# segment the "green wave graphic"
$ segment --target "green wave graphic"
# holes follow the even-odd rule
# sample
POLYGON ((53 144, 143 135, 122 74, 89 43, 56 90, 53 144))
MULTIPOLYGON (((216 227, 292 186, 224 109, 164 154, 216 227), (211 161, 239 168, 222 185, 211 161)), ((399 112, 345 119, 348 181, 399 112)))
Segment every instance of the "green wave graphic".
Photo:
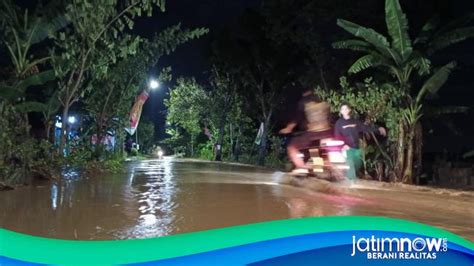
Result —
POLYGON ((25 261, 49 264, 89 264, 93 262, 97 264, 120 264, 152 261, 183 256, 268 240, 301 235, 326 232, 371 230, 378 231, 391 231, 424 235, 430 237, 447 238, 449 242, 474 250, 474 243, 445 230, 419 223, 404 220, 382 217, 352 216, 330 216, 328 217, 319 217, 283 220, 244 225, 198 232, 181 234, 149 239, 116 240, 106 241, 81 241, 52 239, 37 237, 0 229, 0 256, 25 261))

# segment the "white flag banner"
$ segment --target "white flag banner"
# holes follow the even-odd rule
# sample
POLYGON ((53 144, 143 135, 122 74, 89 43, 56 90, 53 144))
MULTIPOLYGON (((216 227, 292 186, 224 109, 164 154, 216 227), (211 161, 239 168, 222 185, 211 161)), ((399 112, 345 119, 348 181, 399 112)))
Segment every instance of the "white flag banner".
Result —
POLYGON ((265 123, 261 122, 260 127, 258 131, 257 136, 255 140, 255 144, 260 145, 263 135, 264 131, 264 124, 265 123))

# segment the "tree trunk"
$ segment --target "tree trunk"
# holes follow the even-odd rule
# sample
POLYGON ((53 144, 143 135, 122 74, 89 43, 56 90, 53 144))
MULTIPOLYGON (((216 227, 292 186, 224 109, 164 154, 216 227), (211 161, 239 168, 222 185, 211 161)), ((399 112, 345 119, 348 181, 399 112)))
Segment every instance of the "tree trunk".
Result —
POLYGON ((234 142, 233 135, 234 137, 233 131, 233 127, 231 122, 229 125, 229 152, 228 157, 229 159, 233 158, 234 146, 234 142))
POLYGON ((407 142, 408 148, 407 146, 406 158, 405 167, 403 175, 403 182, 408 184, 412 184, 413 182, 413 162, 414 148, 414 144, 415 126, 411 126, 409 129, 408 137, 407 142))
POLYGON ((221 120, 219 126, 219 134, 216 145, 216 151, 215 149, 216 154, 215 157, 215 161, 221 161, 222 159, 222 145, 224 137, 225 129, 225 118, 221 118, 221 120))
POLYGON ((124 130, 117 130, 117 134, 116 134, 118 138, 116 143, 120 143, 120 154, 123 158, 124 157, 125 151, 125 142, 126 136, 123 131, 124 130))
POLYGON ((194 135, 191 135, 191 157, 194 157, 194 135))
POLYGON ((322 81, 324 90, 328 90, 326 79, 325 80, 323 69, 321 66, 318 67, 319 69, 321 80, 322 81))
POLYGON ((239 161, 240 151, 240 138, 241 134, 240 125, 237 125, 238 134, 237 132, 236 136, 235 143, 233 151, 233 156, 235 161, 239 161))
MULTIPOLYGON (((49 120, 44 123, 45 129, 45 136, 47 141, 51 141, 50 136, 51 138, 51 129, 53 125, 52 121, 50 120, 49 120)), ((54 143, 53 141, 52 143, 54 143)))
POLYGON ((385 171, 384 167, 384 163, 379 161, 379 162, 376 163, 376 172, 378 181, 381 182, 385 180, 385 174, 384 176, 385 171))
POLYGON ((421 122, 416 123, 415 134, 415 141, 414 139, 415 146, 414 148, 415 152, 414 156, 415 168, 414 166, 415 171, 414 173, 416 177, 417 183, 418 185, 419 183, 419 178, 421 175, 423 171, 422 151, 423 143, 423 131, 421 122))
POLYGON ((62 117, 62 124, 60 137, 59 152, 60 156, 64 156, 64 150, 66 143, 66 138, 68 134, 68 126, 67 128, 68 118, 69 104, 67 103, 68 104, 64 105, 62 117))
POLYGON ((239 161, 240 151, 240 145, 238 137, 235 142, 233 153, 233 155, 234 161, 238 162, 239 161))
POLYGON ((103 148, 102 139, 104 134, 102 129, 103 127, 101 120, 101 118, 99 118, 100 120, 96 122, 96 140, 95 151, 95 155, 96 159, 98 159, 102 156, 103 152, 103 148))
POLYGON ((262 137, 259 148, 257 161, 258 165, 262 166, 265 164, 265 160, 267 147, 267 141, 268 129, 270 120, 272 113, 270 112, 267 116, 264 122, 264 128, 263 132, 262 137))
POLYGON ((405 157, 405 131, 403 121, 400 121, 399 128, 397 146, 397 157, 395 166, 394 171, 394 182, 398 182, 401 178, 403 173, 405 157))
POLYGON ((29 120, 28 113, 25 113, 24 115, 25 131, 25 136, 28 138, 30 134, 30 129, 29 120))

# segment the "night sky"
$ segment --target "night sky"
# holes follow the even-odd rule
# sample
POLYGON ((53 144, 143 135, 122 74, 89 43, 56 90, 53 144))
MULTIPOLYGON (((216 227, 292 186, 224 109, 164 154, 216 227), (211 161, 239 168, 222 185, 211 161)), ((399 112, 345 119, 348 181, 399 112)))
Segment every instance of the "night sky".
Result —
MULTIPOLYGON (((166 13, 157 12, 150 18, 140 18, 136 24, 136 32, 144 36, 151 36, 154 32, 175 24, 181 22, 183 27, 206 27, 210 29, 210 34, 181 46, 171 55, 162 58, 157 68, 151 71, 150 75, 158 75, 160 67, 169 66, 173 67, 173 78, 180 76, 193 76, 200 80, 204 81, 209 67, 209 58, 211 41, 215 33, 224 28, 232 29, 236 27, 237 21, 246 9, 259 9, 263 1, 244 0, 240 1, 232 0, 206 0, 202 1, 184 0, 167 1, 166 13)), ((452 58, 458 60, 459 67, 451 76, 448 82, 440 92, 440 96, 436 101, 445 105, 454 105, 473 106, 474 92, 473 86, 474 82, 474 41, 470 40, 452 47, 442 52, 442 57, 438 58, 441 63, 452 58)), ((401 4, 409 19, 412 36, 422 26, 433 13, 438 13, 447 18, 454 18, 467 12, 474 11, 474 1, 465 0, 443 1, 409 0, 400 0, 401 4)), ((435 147, 431 145, 424 146, 428 150, 442 151, 444 146, 454 150, 462 150, 469 146, 474 147, 474 142, 472 138, 474 131, 470 124, 474 121, 474 113, 471 109, 468 115, 454 115, 454 123, 461 133, 457 136, 439 121, 433 121, 434 133, 428 136, 428 143, 435 143, 440 144, 435 147)), ((144 107, 144 116, 154 121, 159 139, 164 137, 165 108, 163 103, 167 90, 172 86, 173 82, 166 84, 158 91, 153 92, 150 98, 144 107)), ((373 6, 373 14, 380 14, 380 26, 385 27, 385 21, 383 17, 383 1, 378 5, 373 6)), ((334 30, 343 30, 336 27, 334 21, 334 30)), ((288 102, 289 107, 295 102, 288 102)), ((297 99, 297 95, 289 98, 297 99)), ((354 4, 352 0, 347 4, 354 4)))
POLYGON ((147 119, 152 120, 155 124, 157 136, 160 140, 165 137, 164 130, 166 108, 162 102, 176 77, 183 76, 195 77, 199 81, 204 81, 209 67, 209 59, 211 42, 214 34, 225 27, 228 28, 233 28, 242 13, 249 8, 259 8, 261 0, 243 0, 239 1, 224 0, 220 1, 210 0, 197 1, 189 0, 166 1, 166 11, 163 13, 155 11, 152 17, 141 18, 136 21, 135 32, 143 36, 152 37, 155 32, 176 24, 181 23, 182 28, 187 28, 206 27, 211 31, 204 36, 196 40, 191 41, 178 47, 174 53, 161 59, 158 66, 149 72, 151 76, 157 76, 161 67, 172 66, 173 81, 162 86, 159 90, 152 92, 151 96, 144 106, 143 114, 147 119))
MULTIPOLYGON (((163 13, 156 9, 152 17, 139 18, 136 22, 134 32, 150 38, 155 33, 169 26, 181 23, 183 28, 206 27, 211 31, 200 39, 191 41, 178 47, 174 53, 161 59, 158 66, 150 71, 149 76, 157 76, 162 67, 171 66, 173 70, 173 80, 180 76, 196 77, 198 81, 205 82, 209 65, 209 58, 213 36, 224 28, 234 30, 239 19, 246 9, 259 9, 264 0, 203 0, 199 1, 191 0, 172 0, 166 2, 166 11, 163 13)), ((426 151, 435 150, 440 151, 445 146, 458 151, 474 146, 474 128, 471 124, 474 119, 473 103, 474 95, 474 40, 471 39, 443 51, 441 56, 434 60, 435 66, 437 61, 446 63, 450 58, 458 61, 459 66, 451 76, 445 86, 441 89, 439 97, 436 101, 440 104, 470 106, 472 110, 467 114, 454 116, 453 121, 460 133, 456 136, 439 121, 433 121, 435 131, 427 137, 428 143, 433 143, 437 145, 425 145, 426 151)), ((401 5, 409 20, 411 37, 418 32, 419 28, 435 13, 441 14, 448 21, 468 12, 474 12, 474 0, 400 0, 401 5)), ((174 84, 172 80, 169 84, 163 84, 160 90, 152 92, 151 96, 144 107, 144 116, 155 123, 157 137, 161 140, 164 136, 165 109, 163 101, 169 89, 174 84)), ((378 25, 365 25, 363 21, 354 21, 365 26, 373 27, 385 34, 384 1, 380 0, 373 7, 370 13, 377 17, 378 25)), ((291 109, 299 95, 288 95, 292 101, 287 103, 287 109, 291 109)), ((360 4, 362 0, 347 0, 348 5, 360 4)), ((20 4, 33 7, 36 1, 25 1, 20 4)), ((336 20, 333 28, 326 29, 330 32, 343 30, 336 26, 336 20)), ((277 125, 282 123, 285 119, 281 118, 277 125)))

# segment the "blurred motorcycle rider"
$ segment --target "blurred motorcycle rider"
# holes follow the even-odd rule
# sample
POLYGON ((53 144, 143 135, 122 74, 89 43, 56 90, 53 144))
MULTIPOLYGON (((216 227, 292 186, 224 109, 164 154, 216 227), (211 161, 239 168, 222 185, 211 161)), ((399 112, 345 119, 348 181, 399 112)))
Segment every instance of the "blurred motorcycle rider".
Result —
POLYGON ((286 127, 280 130, 280 134, 291 134, 297 127, 303 132, 292 137, 287 147, 287 152, 290 159, 296 167, 293 173, 307 173, 309 168, 305 163, 303 158, 300 155, 300 150, 306 149, 310 147, 314 141, 332 137, 332 131, 330 121, 330 105, 315 95, 313 90, 308 89, 303 92, 302 97, 298 103, 297 112, 294 120, 289 123, 286 127))

